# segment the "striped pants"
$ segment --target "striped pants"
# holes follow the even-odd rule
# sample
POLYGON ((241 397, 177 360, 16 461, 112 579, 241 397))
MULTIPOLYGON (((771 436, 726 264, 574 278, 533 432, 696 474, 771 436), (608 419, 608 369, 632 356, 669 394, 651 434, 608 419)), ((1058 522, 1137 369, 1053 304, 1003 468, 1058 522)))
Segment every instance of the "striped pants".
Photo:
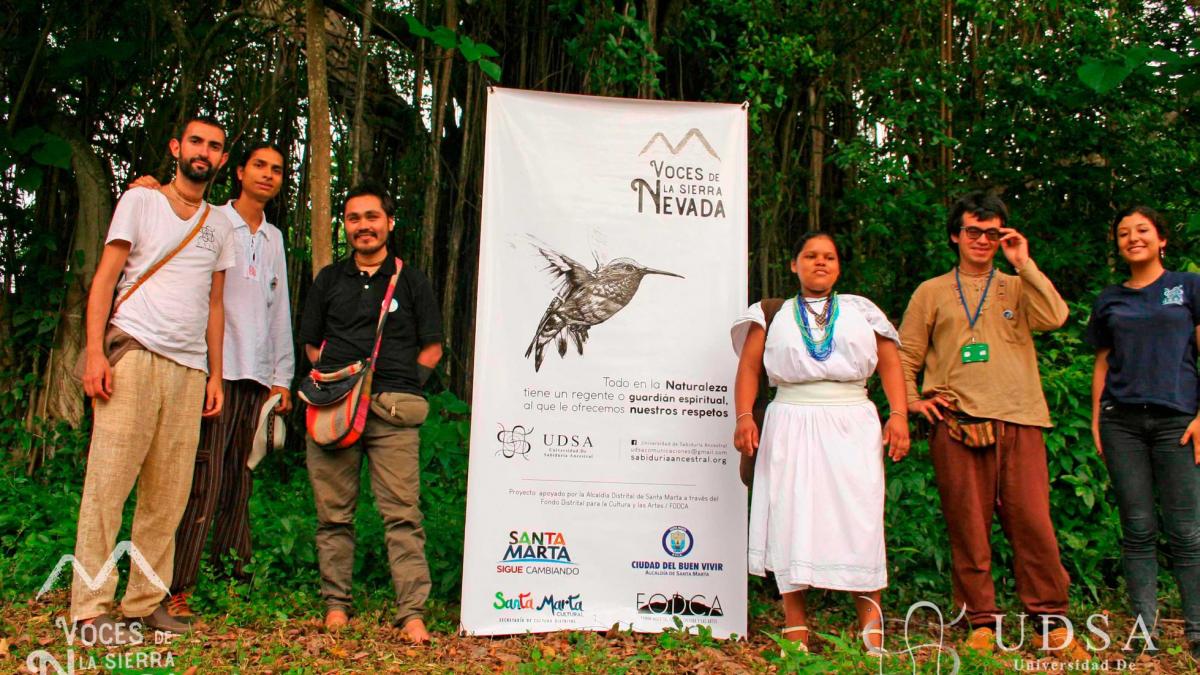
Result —
POLYGON ((248 505, 251 493, 252 477, 246 463, 249 456, 260 409, 268 394, 268 388, 251 380, 224 380, 224 406, 217 418, 202 420, 199 445, 195 460, 191 491, 185 512, 176 533, 174 577, 171 587, 172 595, 195 587, 210 525, 215 520, 211 550, 214 564, 220 565, 220 557, 233 550, 236 556, 234 572, 240 576, 251 554, 248 505))

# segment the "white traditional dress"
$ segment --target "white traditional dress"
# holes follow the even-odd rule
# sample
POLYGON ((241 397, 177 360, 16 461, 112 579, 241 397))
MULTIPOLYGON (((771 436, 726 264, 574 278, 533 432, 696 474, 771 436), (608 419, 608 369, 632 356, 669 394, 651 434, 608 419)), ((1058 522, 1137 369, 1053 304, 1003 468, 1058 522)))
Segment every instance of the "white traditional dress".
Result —
MULTIPOLYGON (((880 420, 875 405, 868 399, 865 384, 878 362, 876 334, 900 343, 896 330, 877 306, 862 296, 838 295, 839 313, 834 326, 833 351, 826 361, 817 361, 808 352, 795 316, 795 298, 787 300, 772 320, 763 360, 771 385, 779 388, 766 413, 754 474, 748 544, 749 572, 758 575, 774 572, 781 594, 813 587, 850 591, 874 591, 887 586, 884 528, 884 458, 880 420)), ((736 320, 731 330, 734 349, 740 354, 751 324, 766 326, 761 304, 755 304, 736 320)), ((822 312, 826 299, 808 299, 814 311, 822 312)), ((815 340, 824 337, 810 315, 809 321, 815 340)))

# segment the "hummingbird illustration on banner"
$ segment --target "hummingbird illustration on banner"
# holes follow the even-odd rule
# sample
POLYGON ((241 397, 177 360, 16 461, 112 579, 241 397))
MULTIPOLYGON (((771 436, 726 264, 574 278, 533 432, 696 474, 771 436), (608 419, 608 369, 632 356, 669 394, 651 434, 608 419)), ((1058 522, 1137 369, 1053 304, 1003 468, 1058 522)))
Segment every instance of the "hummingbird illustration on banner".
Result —
POLYGON ((534 336, 525 353, 526 358, 533 354, 535 371, 539 370, 544 358, 543 351, 546 345, 554 339, 560 357, 566 357, 568 335, 581 356, 590 328, 607 320, 626 306, 637 292, 644 277, 648 275, 660 275, 685 278, 678 274, 646 267, 629 258, 617 258, 603 265, 597 260, 594 269, 589 269, 573 259, 548 248, 533 244, 549 263, 546 270, 559 279, 559 287, 556 297, 552 299, 540 321, 534 336))

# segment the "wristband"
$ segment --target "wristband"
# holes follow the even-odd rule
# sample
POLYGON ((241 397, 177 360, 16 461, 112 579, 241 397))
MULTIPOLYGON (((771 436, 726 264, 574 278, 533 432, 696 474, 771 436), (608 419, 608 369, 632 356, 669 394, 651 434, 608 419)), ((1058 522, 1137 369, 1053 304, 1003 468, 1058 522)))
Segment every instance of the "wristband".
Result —
POLYGON ((889 416, 890 417, 894 415, 899 415, 902 417, 907 417, 907 414, 903 412, 897 410, 894 410, 890 411, 889 416))
POLYGON ((750 416, 754 413, 752 412, 746 412, 736 416, 735 421, 735 423, 741 419, 741 418, 746 416, 750 416))

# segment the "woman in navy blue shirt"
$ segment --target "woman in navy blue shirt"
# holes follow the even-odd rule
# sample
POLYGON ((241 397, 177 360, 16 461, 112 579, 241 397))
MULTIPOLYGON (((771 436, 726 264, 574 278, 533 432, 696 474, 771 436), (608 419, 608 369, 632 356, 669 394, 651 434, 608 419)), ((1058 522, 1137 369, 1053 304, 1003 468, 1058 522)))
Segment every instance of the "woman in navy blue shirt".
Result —
POLYGON ((1112 227, 1119 254, 1129 264, 1130 276, 1125 282, 1107 287, 1096 300, 1086 335, 1097 351, 1092 389, 1094 440, 1109 469, 1123 530, 1122 557, 1133 614, 1156 636, 1157 612, 1157 522, 1154 497, 1157 490, 1184 612, 1185 632, 1192 657, 1200 659, 1200 424, 1198 411, 1197 334, 1200 323, 1200 275, 1167 270, 1162 263, 1167 242, 1163 220, 1153 209, 1137 205, 1119 214, 1112 227))

